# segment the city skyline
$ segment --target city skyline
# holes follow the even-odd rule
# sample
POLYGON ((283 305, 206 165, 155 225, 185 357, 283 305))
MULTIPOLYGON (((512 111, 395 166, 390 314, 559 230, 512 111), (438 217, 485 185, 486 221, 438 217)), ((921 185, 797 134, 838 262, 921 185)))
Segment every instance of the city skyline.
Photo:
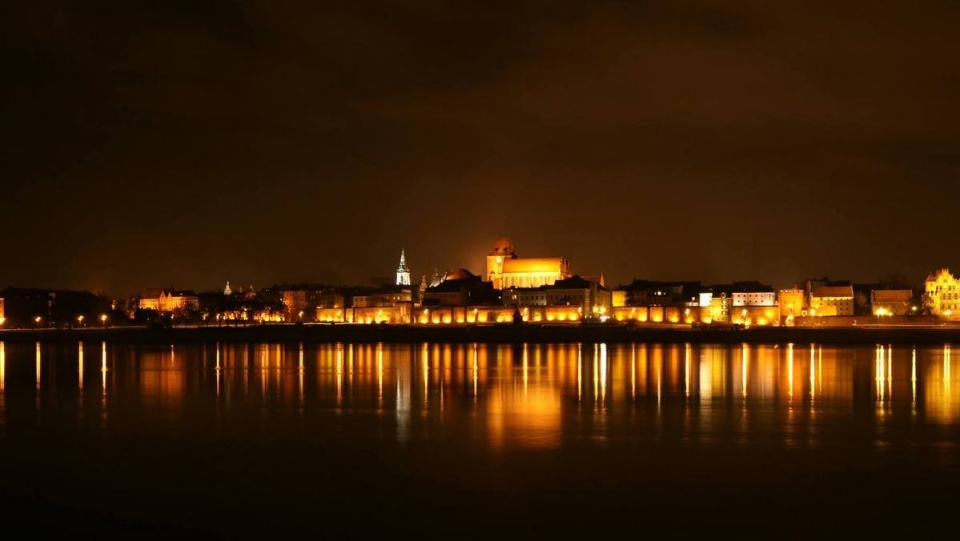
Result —
MULTIPOLYGON (((364 277, 356 276, 340 282, 311 279, 299 280, 283 279, 255 285, 251 281, 237 280, 228 277, 215 284, 181 284, 168 280, 150 284, 135 290, 117 291, 68 286, 63 284, 0 283, 0 289, 8 287, 23 289, 58 290, 82 290, 117 299, 140 296, 144 291, 157 289, 186 290, 201 292, 223 291, 225 285, 239 291, 292 286, 317 285, 339 287, 364 286, 380 286, 389 284, 417 286, 423 279, 427 285, 449 273, 463 269, 479 277, 484 277, 483 262, 475 267, 456 265, 449 267, 421 267, 409 264, 408 249, 400 248, 400 268, 395 263, 390 274, 384 269, 364 277), (407 282, 402 284, 398 282, 401 269, 405 271, 407 282)), ((777 283, 762 276, 751 275, 736 277, 726 280, 710 280, 692 271, 675 276, 649 276, 636 273, 626 280, 612 281, 601 269, 587 270, 584 266, 571 264, 570 275, 605 277, 607 290, 625 286, 635 281, 668 282, 702 282, 705 286, 749 282, 763 283, 777 289, 787 289, 801 286, 809 280, 856 284, 879 284, 884 283, 909 286, 918 289, 923 287, 924 280, 941 269, 951 269, 944 265, 935 266, 921 276, 910 276, 895 272, 879 272, 873 279, 859 280, 823 272, 801 277, 789 282, 777 283)), ((540 257, 545 254, 528 254, 520 252, 525 257, 540 257)))
POLYGON ((922 8, 859 2, 819 6, 744 2, 737 5, 698 0, 676 4, 565 3, 563 7, 532 2, 490 3, 470 7, 423 2, 355 6, 308 3, 269 4, 61 5, 11 4, 3 23, 12 93, 3 106, 8 142, 2 166, 6 206, 0 216, 5 248, 0 284, 131 292, 162 284, 317 282, 344 283, 386 273, 401 245, 418 268, 480 268, 491 236, 509 233, 524 253, 565 256, 579 272, 603 272, 612 283, 671 277, 719 282, 755 278, 779 284, 821 275, 868 282, 890 273, 919 277, 939 267, 960 267, 953 248, 960 115, 954 99, 960 85, 955 5, 928 1, 922 8))

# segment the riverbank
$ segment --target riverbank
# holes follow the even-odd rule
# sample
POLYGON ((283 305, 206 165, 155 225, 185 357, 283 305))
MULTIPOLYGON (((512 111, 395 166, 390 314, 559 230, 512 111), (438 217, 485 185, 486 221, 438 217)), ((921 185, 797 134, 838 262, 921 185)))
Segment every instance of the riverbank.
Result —
POLYGON ((309 324, 305 325, 258 325, 231 327, 210 326, 165 328, 121 327, 70 329, 0 330, 0 342, 68 342, 155 343, 220 342, 415 343, 427 342, 450 343, 568 343, 573 342, 596 343, 627 343, 634 342, 665 343, 753 343, 875 344, 879 343, 918 344, 960 343, 960 326, 910 326, 806 327, 757 327, 748 329, 632 326, 616 325, 506 325, 484 326, 462 325, 436 326, 404 325, 348 325, 309 324))

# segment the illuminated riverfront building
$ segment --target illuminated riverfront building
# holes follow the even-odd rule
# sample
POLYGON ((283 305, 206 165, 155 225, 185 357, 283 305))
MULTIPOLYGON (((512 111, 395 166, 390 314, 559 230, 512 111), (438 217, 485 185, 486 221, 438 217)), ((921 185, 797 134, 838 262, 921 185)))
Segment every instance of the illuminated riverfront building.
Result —
POLYGON ((500 305, 500 292, 494 289, 492 283, 483 281, 480 276, 476 276, 465 269, 460 268, 435 279, 432 285, 424 289, 421 304, 413 309, 413 321, 419 323, 427 323, 431 324, 505 322, 510 320, 512 313, 500 305))
POLYGON ((720 284, 711 286, 708 292, 703 292, 699 295, 700 315, 702 322, 716 323, 730 323, 746 325, 779 325, 779 312, 776 293, 773 287, 754 281, 741 281, 730 284, 720 284))
POLYGON ((275 286, 276 293, 283 305, 286 312, 287 321, 309 321, 310 317, 305 315, 313 313, 316 308, 324 306, 342 306, 343 299, 338 297, 334 288, 328 285, 304 283, 305 284, 292 284, 275 286))
POLYGON ((516 254, 511 241, 504 236, 496 240, 492 249, 486 259, 486 272, 483 280, 493 283, 494 289, 504 289, 512 287, 531 288, 554 284, 557 280, 561 280, 570 277, 567 260, 561 257, 545 258, 519 258, 516 254))
POLYGON ((438 280, 436 284, 424 290, 422 302, 422 306, 466 306, 499 304, 500 294, 494 290, 490 282, 483 282, 480 277, 475 275, 465 269, 461 268, 447 274, 438 280))
POLYGON ((913 291, 908 289, 898 289, 894 290, 871 290, 871 308, 874 315, 883 316, 901 316, 910 314, 916 311, 914 304, 913 291))
POLYGON ((502 301, 504 305, 523 308, 536 307, 544 307, 544 309, 527 310, 524 314, 524 319, 535 321, 545 320, 549 321, 560 320, 605 319, 610 316, 612 307, 612 295, 600 282, 576 276, 557 281, 552 285, 546 285, 535 288, 510 288, 503 291, 502 301))
POLYGON ((411 309, 413 305, 413 288, 408 286, 387 285, 379 287, 347 287, 325 292, 314 297, 314 303, 308 310, 315 315, 317 321, 324 322, 369 323, 406 323, 410 321, 411 309))
MULTIPOLYGON (((617 321, 647 323, 694 324, 780 325, 780 311, 775 290, 770 286, 754 281, 740 281, 729 284, 719 284, 705 287, 698 281, 665 282, 644 280, 635 280, 630 284, 611 293, 611 317, 617 321)), ((801 301, 804 295, 800 292, 801 301)))
POLYGON ((731 292, 732 305, 734 308, 755 306, 766 307, 776 306, 777 298, 775 291, 771 286, 761 284, 757 282, 734 282, 731 292))
POLYGON ((412 292, 410 288, 396 287, 385 287, 353 296, 353 306, 358 308, 375 307, 393 306, 399 303, 412 303, 412 292))
POLYGON ((811 316, 825 317, 840 316, 854 316, 854 294, 852 285, 823 285, 812 289, 810 293, 810 299, 809 303, 811 316))
POLYGON ((312 299, 317 293, 314 291, 303 289, 286 289, 280 291, 281 302, 284 306, 290 320, 294 321, 298 319, 298 314, 307 309, 312 299))
POLYGON ((310 304, 305 310, 313 315, 318 322, 345 323, 409 323, 412 319, 412 307, 420 301, 420 289, 410 286, 410 272, 406 262, 405 250, 401 250, 400 261, 396 271, 396 280, 373 279, 370 286, 361 286, 330 288, 315 292, 310 298, 310 304))
POLYGON ((199 306, 199 300, 196 294, 188 290, 181 291, 170 288, 164 289, 149 289, 142 294, 139 300, 138 307, 142 310, 153 310, 162 313, 169 313, 185 311, 196 311, 199 306))
MULTIPOLYGON (((690 323, 699 319, 700 294, 705 290, 700 281, 685 281, 667 282, 635 279, 628 285, 619 287, 611 296, 615 301, 612 316, 618 321, 630 321, 660 323, 690 323)), ((706 303, 710 302, 708 296, 706 303)))
POLYGON ((423 323, 488 323, 513 321, 515 317, 524 321, 539 322, 574 322, 586 319, 606 319, 611 314, 612 296, 599 281, 576 276, 556 281, 551 285, 543 285, 536 288, 508 288, 501 291, 494 289, 491 282, 485 281, 462 268, 448 274, 424 292, 422 307, 414 310, 414 320, 423 323))
POLYGON ((691 302, 697 303, 699 293, 704 290, 700 281, 679 281, 667 282, 635 279, 628 285, 620 287, 623 292, 624 306, 665 306, 669 305, 684 306, 691 302))
POLYGON ((931 314, 949 319, 960 319, 960 281, 952 275, 948 269, 941 269, 928 276, 925 282, 925 288, 924 305, 927 311, 931 314))
POLYGON ((255 322, 262 323, 287 321, 285 314, 286 310, 278 291, 271 288, 267 288, 256 291, 252 285, 247 289, 241 287, 236 291, 227 288, 198 293, 199 305, 199 314, 200 321, 212 324, 231 322, 235 323, 246 322, 255 322))
POLYGON ((795 318, 803 316, 806 312, 807 306, 805 293, 803 289, 796 288, 782 289, 777 292, 780 316, 782 319, 782 323, 789 326, 793 325, 795 318))

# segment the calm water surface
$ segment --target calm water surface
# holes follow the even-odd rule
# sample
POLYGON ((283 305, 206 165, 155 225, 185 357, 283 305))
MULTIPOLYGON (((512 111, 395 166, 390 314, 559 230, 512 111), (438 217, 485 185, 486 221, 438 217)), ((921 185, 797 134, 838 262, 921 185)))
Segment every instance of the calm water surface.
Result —
POLYGON ((0 344, 0 512, 8 527, 26 534, 49 532, 95 536, 231 538, 343 533, 358 537, 386 534, 426 537, 479 537, 613 532, 718 533, 732 530, 749 537, 797 537, 814 533, 838 536, 851 526, 861 533, 912 534, 949 528, 960 480, 960 349, 885 345, 866 348, 795 345, 766 346, 634 345, 471 345, 227 344, 139 346, 87 343, 71 344, 0 344))

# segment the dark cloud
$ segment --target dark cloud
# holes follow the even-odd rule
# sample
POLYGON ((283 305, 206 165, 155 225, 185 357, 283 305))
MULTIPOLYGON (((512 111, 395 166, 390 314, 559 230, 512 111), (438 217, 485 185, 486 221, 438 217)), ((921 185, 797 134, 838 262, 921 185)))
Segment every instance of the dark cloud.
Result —
POLYGON ((32 2, 2 7, 4 153, 1 163, 6 205, 0 224, 8 235, 0 283, 101 288, 123 293, 162 283, 204 289, 224 282, 365 281, 369 276, 389 274, 403 245, 416 275, 463 265, 477 271, 492 237, 509 232, 522 255, 566 255, 582 273, 604 272, 614 284, 634 277, 721 280, 757 278, 781 285, 815 274, 869 281, 893 271, 920 279, 933 267, 960 265, 948 248, 956 234, 951 203, 960 195, 957 94, 960 80, 958 6, 949 2, 882 3, 718 2, 536 2, 221 2, 32 2))

